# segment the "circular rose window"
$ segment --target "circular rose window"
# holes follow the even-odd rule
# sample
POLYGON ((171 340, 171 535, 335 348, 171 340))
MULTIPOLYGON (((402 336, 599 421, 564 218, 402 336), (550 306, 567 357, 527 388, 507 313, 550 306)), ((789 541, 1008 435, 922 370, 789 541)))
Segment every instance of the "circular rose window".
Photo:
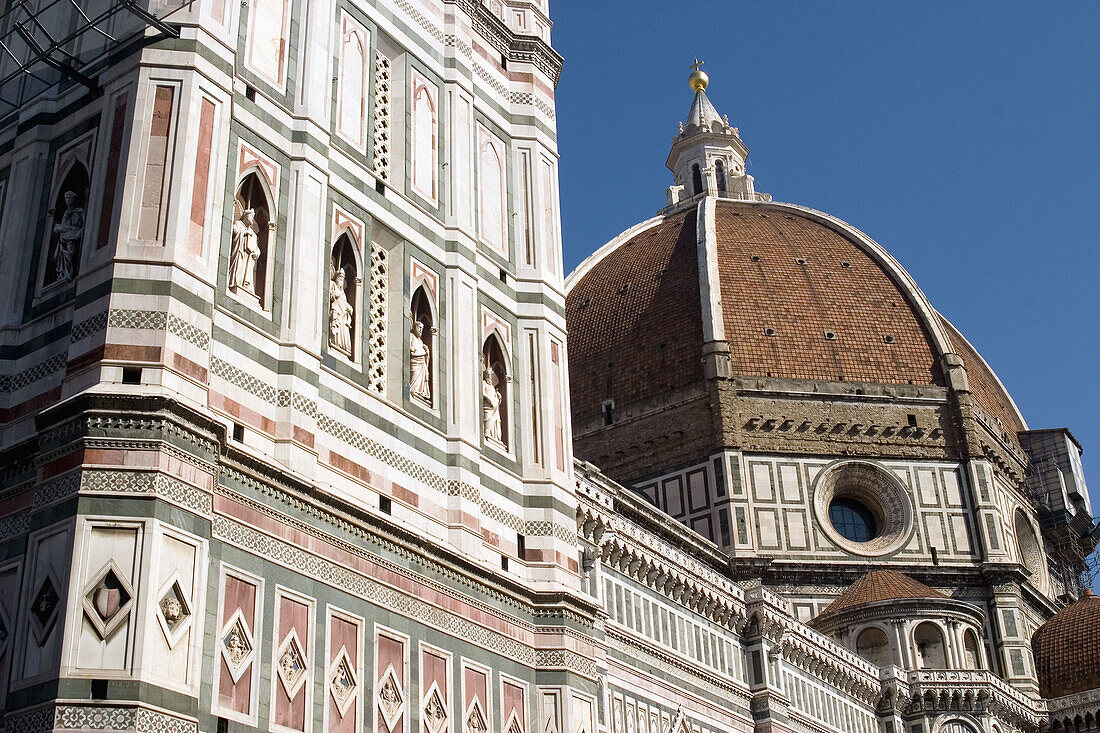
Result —
POLYGON ((814 484, 814 510, 820 526, 832 542, 851 553, 866 556, 883 555, 898 551, 912 535, 914 510, 906 488, 891 472, 875 464, 864 461, 842 461, 828 466, 818 475, 814 484))

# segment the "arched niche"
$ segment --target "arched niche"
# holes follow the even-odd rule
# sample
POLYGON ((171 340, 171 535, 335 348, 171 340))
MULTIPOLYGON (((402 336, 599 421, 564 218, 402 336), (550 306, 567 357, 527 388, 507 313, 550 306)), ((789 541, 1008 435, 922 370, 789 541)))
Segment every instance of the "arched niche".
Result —
POLYGON ((262 308, 267 303, 271 236, 273 228, 272 217, 273 211, 269 193, 260 176, 254 170, 244 176, 239 183, 234 201, 234 210, 227 283, 228 291, 246 301, 258 303, 262 308))
POLYGON ((349 232, 344 232, 337 239, 331 252, 328 285, 329 307, 328 341, 330 349, 337 351, 353 361, 358 358, 357 339, 360 308, 360 287, 362 280, 360 259, 358 255, 358 250, 349 232))
POLYGON ((411 397, 430 407, 434 407, 434 357, 436 349, 434 338, 436 331, 433 301, 425 285, 422 284, 415 289, 410 302, 410 316, 409 351, 410 371, 409 380, 411 397))
POLYGON ((482 391, 483 425, 484 436, 487 442, 494 443, 508 451, 509 445, 509 373, 506 352, 497 334, 493 333, 486 338, 482 350, 482 391))
POLYGON ((85 202, 89 188, 89 172, 83 163, 76 161, 71 164, 54 192, 49 222, 50 226, 45 270, 43 274, 43 287, 74 281, 79 267, 81 248, 86 228, 85 202))
POLYGON ((863 629, 856 638, 856 652, 866 660, 880 667, 894 663, 889 637, 883 629, 874 626, 863 629))
POLYGON ((947 662, 945 637, 941 628, 934 623, 926 621, 919 624, 913 632, 913 642, 918 669, 947 669, 947 662))
POLYGON ((972 629, 966 629, 963 634, 963 659, 965 668, 969 670, 978 670, 983 668, 980 646, 977 635, 972 629))

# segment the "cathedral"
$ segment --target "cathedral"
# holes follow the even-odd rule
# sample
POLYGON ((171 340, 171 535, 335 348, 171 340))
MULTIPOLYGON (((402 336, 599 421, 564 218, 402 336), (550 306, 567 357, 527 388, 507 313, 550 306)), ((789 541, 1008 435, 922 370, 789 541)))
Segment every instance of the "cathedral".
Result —
POLYGON ((14 0, 0 21, 0 479, 0 732, 275 733, 995 733, 1100 730, 1100 601, 1081 581, 1099 539, 1075 437, 1066 427, 1030 427, 991 368, 881 243, 837 217, 758 192, 739 131, 707 98, 708 75, 696 64, 682 93, 687 116, 669 121, 667 206, 606 243, 571 243, 593 253, 568 275, 562 270, 554 96, 564 60, 553 48, 548 0, 14 0))

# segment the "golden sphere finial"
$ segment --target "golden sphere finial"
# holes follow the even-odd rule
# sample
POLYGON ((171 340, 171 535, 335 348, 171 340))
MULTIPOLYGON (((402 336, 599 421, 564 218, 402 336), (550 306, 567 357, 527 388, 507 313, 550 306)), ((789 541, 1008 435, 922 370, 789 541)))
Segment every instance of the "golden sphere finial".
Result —
POLYGON ((699 68, 704 63, 696 58, 691 67, 693 71, 689 76, 689 86, 695 91, 701 91, 707 88, 709 81, 708 75, 699 68))

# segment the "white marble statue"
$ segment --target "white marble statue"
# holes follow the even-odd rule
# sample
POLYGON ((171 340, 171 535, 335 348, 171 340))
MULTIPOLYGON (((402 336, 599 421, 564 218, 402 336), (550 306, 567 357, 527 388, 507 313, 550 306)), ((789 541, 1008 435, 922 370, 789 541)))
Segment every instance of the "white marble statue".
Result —
POLYGON ((430 349, 423 338, 424 326, 421 321, 414 320, 409 336, 410 380, 410 392, 413 397, 417 398, 430 405, 431 401, 430 358, 430 349))
POLYGON ((501 413, 500 415, 501 394, 494 384, 495 373, 490 366, 486 366, 483 372, 482 395, 484 430, 485 437, 503 445, 501 413))
POLYGON ((55 274, 57 282, 67 282, 73 280, 75 276, 75 261, 84 227, 85 219, 84 209, 76 204, 77 194, 71 190, 64 193, 66 208, 60 221, 54 225, 53 230, 58 238, 55 253, 55 274))
POLYGON ((235 293, 246 293, 259 299, 255 289, 255 276, 257 263, 261 253, 258 241, 258 228, 255 221, 255 211, 250 208, 244 210, 237 221, 233 224, 228 288, 235 293))
POLYGON ((353 307, 348 301, 346 293, 346 274, 342 268, 336 268, 330 282, 329 295, 330 314, 329 321, 329 345, 334 348, 350 355, 352 350, 352 327, 354 315, 353 307))

